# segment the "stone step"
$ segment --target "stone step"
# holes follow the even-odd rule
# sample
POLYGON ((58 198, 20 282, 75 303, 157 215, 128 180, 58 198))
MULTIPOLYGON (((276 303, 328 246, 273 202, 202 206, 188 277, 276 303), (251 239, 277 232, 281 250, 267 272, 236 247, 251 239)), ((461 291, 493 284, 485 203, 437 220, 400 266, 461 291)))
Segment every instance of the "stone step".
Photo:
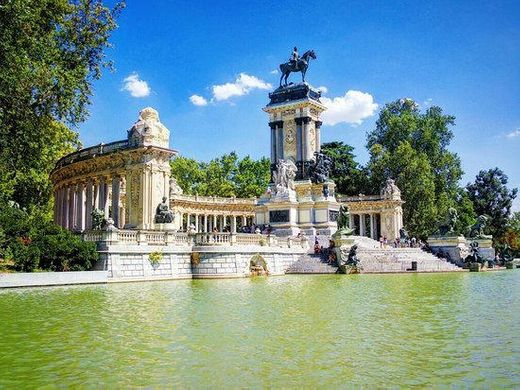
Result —
POLYGON ((312 254, 308 254, 300 257, 299 260, 294 263, 290 266, 286 272, 288 274, 333 274, 337 272, 337 267, 328 264, 322 260, 321 256, 312 254))

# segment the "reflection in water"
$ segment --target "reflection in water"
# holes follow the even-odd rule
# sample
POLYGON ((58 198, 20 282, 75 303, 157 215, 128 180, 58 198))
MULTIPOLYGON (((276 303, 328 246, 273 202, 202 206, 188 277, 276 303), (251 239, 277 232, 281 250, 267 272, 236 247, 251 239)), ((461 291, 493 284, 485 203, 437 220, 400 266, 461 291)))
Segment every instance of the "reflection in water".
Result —
POLYGON ((348 384, 374 386, 410 385, 519 386, 520 344, 517 334, 520 317, 520 271, 471 274, 465 273, 442 274, 321 276, 293 276, 231 280, 196 280, 33 289, 7 290, 0 292, 0 321, 2 328, 0 343, 0 387, 39 386, 58 383, 67 386, 194 386, 336 386, 348 384))

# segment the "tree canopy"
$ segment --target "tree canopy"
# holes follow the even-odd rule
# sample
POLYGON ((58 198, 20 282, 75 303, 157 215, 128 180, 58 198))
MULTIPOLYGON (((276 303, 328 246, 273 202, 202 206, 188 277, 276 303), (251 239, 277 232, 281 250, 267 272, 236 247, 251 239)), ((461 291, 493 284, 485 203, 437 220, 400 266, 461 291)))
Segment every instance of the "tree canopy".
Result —
POLYGON ((332 142, 321 144, 321 151, 332 159, 333 163, 333 167, 329 175, 336 185, 336 191, 341 194, 356 195, 360 193, 364 193, 366 189, 367 178, 366 173, 355 160, 354 149, 353 147, 342 142, 332 142))
POLYGON ((367 166, 369 174, 371 192, 376 192, 388 178, 394 178, 406 202, 403 206, 404 225, 414 234, 425 237, 433 231, 437 222, 447 214, 449 207, 455 207, 462 216, 463 221, 473 218, 473 212, 466 202, 462 205, 456 201, 460 195, 458 182, 463 174, 459 157, 447 149, 453 136, 451 128, 454 124, 455 118, 450 115, 445 115, 440 107, 430 107, 422 114, 418 106, 412 99, 401 99, 387 104, 381 111, 374 130, 367 135, 367 147, 370 153, 370 160, 367 166))
POLYGON ((105 7, 100 0, 14 0, 1 3, 0 8, 0 185, 1 197, 14 200, 24 207, 45 206, 50 198, 48 175, 57 159, 79 146, 77 133, 69 129, 87 118, 93 81, 101 77, 102 69, 112 65, 105 57, 105 51, 110 45, 108 41, 111 33, 116 27, 115 18, 123 6, 120 2, 113 10, 105 7))
POLYGON ((516 197, 518 190, 515 188, 511 190, 507 188, 508 178, 500 168, 494 168, 486 171, 481 170, 473 183, 467 185, 466 189, 477 214, 490 217, 488 224, 488 230, 495 235, 500 236, 506 231, 513 201, 516 197))
POLYGON ((172 175, 186 194, 196 194, 205 196, 240 197, 258 197, 266 191, 270 178, 270 160, 264 157, 259 160, 253 160, 249 155, 240 160, 235 152, 223 155, 208 162, 199 162, 193 159, 180 156, 174 158, 171 162, 172 175))

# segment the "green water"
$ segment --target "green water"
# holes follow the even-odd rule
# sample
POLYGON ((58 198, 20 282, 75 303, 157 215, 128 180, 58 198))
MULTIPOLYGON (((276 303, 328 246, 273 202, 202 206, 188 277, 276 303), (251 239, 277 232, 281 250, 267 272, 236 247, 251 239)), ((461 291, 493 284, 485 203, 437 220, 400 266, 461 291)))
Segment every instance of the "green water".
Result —
POLYGON ((307 276, 289 276, 251 279, 179 281, 8 290, 0 291, 0 388, 19 388, 44 386, 107 387, 283 387, 411 386, 439 386, 520 387, 520 270, 503 272, 397 275, 307 276))

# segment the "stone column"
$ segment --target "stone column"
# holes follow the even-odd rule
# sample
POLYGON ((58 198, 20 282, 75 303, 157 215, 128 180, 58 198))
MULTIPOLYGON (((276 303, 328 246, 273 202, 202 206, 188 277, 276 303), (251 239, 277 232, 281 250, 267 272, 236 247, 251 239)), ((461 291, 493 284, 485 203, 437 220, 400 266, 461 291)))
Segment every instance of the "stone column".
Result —
POLYGON ((236 226, 237 224, 236 225, 237 220, 236 222, 236 217, 237 216, 233 215, 231 217, 231 233, 236 233, 237 231, 236 226))
POLYGON ((84 196, 84 183, 79 183, 77 187, 76 200, 77 198, 76 207, 76 212, 77 210, 76 219, 76 224, 75 229, 80 232, 84 230, 84 205, 85 201, 84 196))
POLYGON ((360 216, 360 236, 365 236, 366 229, 365 224, 365 215, 363 214, 359 214, 360 216))
POLYGON ((244 214, 242 217, 242 227, 247 226, 247 218, 244 214))
POLYGON ((271 163, 275 163, 277 162, 276 155, 277 150, 276 139, 276 128, 273 124, 271 127, 271 163))
POLYGON ((105 217, 108 218, 110 213, 110 206, 111 206, 109 202, 111 195, 112 189, 112 185, 111 181, 112 179, 109 175, 106 179, 105 186, 105 192, 104 207, 105 217))
POLYGON ((76 226, 77 203, 76 190, 76 185, 72 185, 70 189, 71 198, 70 200, 69 221, 69 229, 71 230, 75 230, 76 226))
POLYGON ((199 214, 195 214, 195 230, 198 234, 199 230, 199 214))
POLYGON ((377 240, 378 238, 376 237, 375 220, 375 215, 372 213, 370 213, 370 230, 371 238, 377 240))
POLYGON ((217 226, 217 216, 215 213, 213 216, 212 230, 216 228, 217 226))
POLYGON ((85 191, 86 195, 85 216, 85 230, 89 230, 92 229, 92 216, 91 214, 93 210, 93 184, 92 179, 88 179, 86 185, 86 189, 85 191))
POLYGON ((225 216, 221 216, 221 223, 219 231, 222 232, 224 231, 225 223, 225 216))
POLYGON ((302 128, 304 136, 305 143, 304 154, 304 161, 308 161, 314 158, 313 153, 313 151, 311 145, 311 138, 310 131, 308 123, 309 123, 310 119, 309 117, 304 117, 302 121, 302 128))
POLYGON ((93 178, 93 209, 98 208, 99 208, 99 184, 99 179, 95 178, 94 180, 93 178))
POLYGON ((349 227, 352 229, 356 228, 355 227, 354 214, 350 213, 349 214, 349 227))
POLYGON ((98 186, 98 193, 96 206, 99 210, 104 211, 105 209, 106 185, 105 187, 106 180, 104 176, 99 179, 98 186))
POLYGON ((284 140, 283 127, 281 127, 277 126, 277 131, 276 129, 277 134, 277 138, 276 149, 277 160, 285 158, 284 157, 283 147, 284 145, 284 140))
POLYGON ((316 146, 316 151, 320 152, 321 150, 321 129, 322 122, 320 121, 315 121, 315 128, 316 146))
POLYGON ((204 214, 204 228, 203 232, 206 233, 208 232, 208 215, 206 214, 204 214))
POLYGON ((114 221, 114 226, 119 228, 120 218, 119 219, 119 214, 120 186, 120 177, 115 175, 112 179, 112 218, 114 221))

